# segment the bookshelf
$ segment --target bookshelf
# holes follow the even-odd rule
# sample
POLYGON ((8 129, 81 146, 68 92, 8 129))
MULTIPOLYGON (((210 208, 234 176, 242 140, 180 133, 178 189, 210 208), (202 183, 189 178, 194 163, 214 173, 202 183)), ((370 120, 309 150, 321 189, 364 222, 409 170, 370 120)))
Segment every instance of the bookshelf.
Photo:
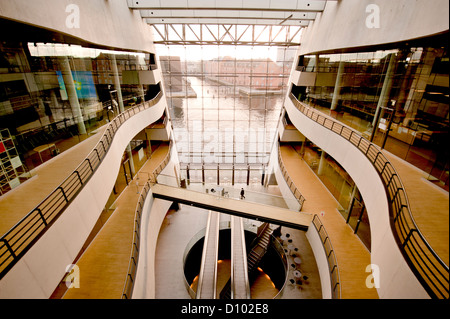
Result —
POLYGON ((27 178, 26 170, 21 160, 16 148, 12 137, 8 129, 0 129, 0 196, 4 194, 18 186, 23 180, 27 178))

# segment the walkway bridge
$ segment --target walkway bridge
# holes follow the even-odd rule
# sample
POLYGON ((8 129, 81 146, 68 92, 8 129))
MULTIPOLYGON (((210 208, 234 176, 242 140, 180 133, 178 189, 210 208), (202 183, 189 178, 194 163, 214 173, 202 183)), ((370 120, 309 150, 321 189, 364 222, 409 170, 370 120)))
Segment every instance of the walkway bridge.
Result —
POLYGON ((197 207, 222 213, 279 225, 292 228, 306 231, 311 223, 313 218, 313 214, 302 212, 292 211, 287 208, 281 207, 280 203, 275 203, 275 201, 282 200, 282 197, 269 194, 246 192, 246 199, 242 200, 224 196, 219 192, 215 194, 192 190, 192 189, 176 187, 157 182, 151 188, 154 197, 197 207), (255 201, 250 200, 251 195, 258 195, 255 201), (279 206, 272 206, 275 204, 279 206))
POLYGON ((196 295, 196 299, 250 299, 250 286, 259 262, 264 255, 268 247, 272 230, 268 224, 275 224, 306 231, 311 223, 313 215, 302 212, 292 211, 283 207, 282 197, 261 193, 247 192, 244 200, 230 197, 228 192, 222 187, 213 188, 211 193, 208 188, 202 188, 187 186, 188 188, 177 187, 175 181, 160 175, 157 183, 151 186, 153 197, 194 206, 209 210, 209 214, 206 229, 199 278, 196 295), (217 267, 219 240, 219 228, 221 212, 231 215, 231 278, 221 292, 217 292, 217 267), (264 222, 258 231, 258 235, 247 254, 243 224, 240 217, 258 220, 264 222))

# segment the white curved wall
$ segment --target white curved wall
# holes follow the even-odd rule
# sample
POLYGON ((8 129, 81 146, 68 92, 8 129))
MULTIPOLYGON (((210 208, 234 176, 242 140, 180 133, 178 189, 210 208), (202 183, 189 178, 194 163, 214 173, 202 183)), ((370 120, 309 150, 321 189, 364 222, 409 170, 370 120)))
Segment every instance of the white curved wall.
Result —
POLYGON ((334 158, 349 174, 356 184, 364 200, 368 214, 371 233, 371 262, 379 267, 380 272, 378 294, 380 298, 430 298, 405 261, 392 233, 390 225, 388 199, 382 182, 374 167, 361 151, 342 137, 310 119, 297 110, 290 98, 286 98, 285 107, 292 122, 300 132, 334 158))
POLYGON ((152 28, 144 22, 138 11, 129 10, 126 0, 32 0, 0 0, 0 16, 6 18, 64 33, 95 44, 131 50, 154 52, 152 28), (70 27, 73 25, 65 23, 68 18, 70 23, 74 13, 70 5, 76 5, 79 9, 79 27, 70 27))
POLYGON ((289 209, 295 211, 300 211, 300 204, 291 191, 281 171, 279 162, 278 157, 278 146, 279 146, 276 140, 275 143, 273 150, 272 150, 268 168, 268 171, 273 173, 277 182, 278 186, 283 198, 284 198, 289 209))
POLYGON ((133 116, 123 123, 117 131, 110 148, 102 162, 89 181, 57 220, 5 276, 0 282, 0 298, 49 298, 52 293, 65 274, 67 265, 71 264, 79 252, 99 217, 110 195, 120 169, 120 165, 123 153, 132 138, 148 125, 158 120, 162 115, 166 107, 166 101, 163 96, 157 104, 133 116))
POLYGON ((159 232, 167 212, 173 202, 171 202, 159 199, 154 199, 150 190, 144 203, 142 214, 141 233, 141 245, 139 251, 138 267, 135 279, 135 284, 132 295, 132 299, 155 299, 155 267, 156 247, 157 245, 159 232))
POLYGON ((313 252, 315 260, 319 273, 320 278, 322 295, 322 299, 332 299, 333 293, 332 288, 332 284, 330 274, 330 267, 328 263, 327 255, 325 250, 324 245, 317 230, 312 221, 306 233, 306 236, 313 252))
MULTIPOLYGON (((139 256, 134 286, 132 296, 133 299, 155 299, 156 294, 155 261, 157 244, 161 226, 172 202, 160 199, 153 198, 151 188, 145 200, 142 211, 142 219, 140 232, 141 244, 139 248, 139 256)), ((179 163, 178 154, 175 145, 172 145, 170 155, 170 161, 162 171, 161 174, 173 177, 179 178, 179 163)))
MULTIPOLYGON (((313 252, 318 269, 321 283, 322 297, 324 299, 332 299, 332 288, 329 267, 327 256, 322 241, 312 221, 306 233, 306 236, 313 252)), ((268 171, 273 173, 280 191, 290 210, 299 211, 300 205, 298 201, 292 193, 282 173, 280 166, 278 155, 278 149, 279 145, 278 141, 275 141, 273 149, 271 153, 270 159, 268 167, 268 171)), ((285 112, 284 110, 281 114, 280 118, 284 118, 285 112)), ((278 136, 282 135, 279 127, 278 136)), ((281 120, 279 126, 283 126, 281 120)), ((302 137, 304 140, 304 136, 299 133, 302 137)))
POLYGON ((449 4, 448 0, 367 0, 340 0, 338 1, 328 1, 324 11, 318 15, 316 19, 303 31, 299 55, 323 51, 391 43, 423 37, 449 30, 449 4), (374 5, 379 9, 379 27, 369 28, 365 20, 372 21, 370 15, 375 14, 374 5), (374 6, 369 8, 366 13, 367 6, 374 6))

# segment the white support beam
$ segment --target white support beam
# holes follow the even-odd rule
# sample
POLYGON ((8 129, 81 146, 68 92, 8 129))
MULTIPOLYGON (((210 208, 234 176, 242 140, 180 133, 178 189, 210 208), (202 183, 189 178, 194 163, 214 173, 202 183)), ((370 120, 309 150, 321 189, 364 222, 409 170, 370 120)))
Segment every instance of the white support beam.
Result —
POLYGON ((262 11, 266 10, 297 11, 322 12, 324 9, 327 1, 309 0, 279 0, 275 1, 265 0, 233 0, 221 1, 199 0, 166 0, 162 1, 158 0, 127 0, 128 6, 131 9, 198 9, 221 10, 251 10, 262 11))
POLYGON ((174 18, 183 19, 188 18, 190 19, 195 18, 199 19, 204 18, 222 19, 220 18, 237 19, 260 19, 283 20, 289 17, 292 20, 315 20, 317 13, 315 12, 297 11, 259 11, 237 10, 234 11, 230 10, 196 10, 174 9, 170 10, 164 9, 144 9, 140 10, 141 18, 164 19, 174 18))
POLYGON ((299 45, 301 26, 277 25, 278 26, 269 25, 243 25, 245 26, 230 24, 172 24, 154 24, 152 25, 156 32, 155 33, 154 43, 175 44, 187 45, 192 44, 196 45, 201 44, 229 44, 234 45, 238 44, 257 45, 295 46, 299 45))
MULTIPOLYGON (((177 18, 168 18, 154 19, 146 18, 145 22, 151 25, 160 24, 206 24, 210 25, 215 24, 215 25, 219 24, 230 25, 230 24, 237 25, 260 25, 264 26, 269 25, 279 25, 283 20, 257 19, 226 18, 187 18, 183 19, 177 18)), ((311 21, 307 20, 294 20, 289 19, 281 24, 283 25, 307 27, 311 21)))

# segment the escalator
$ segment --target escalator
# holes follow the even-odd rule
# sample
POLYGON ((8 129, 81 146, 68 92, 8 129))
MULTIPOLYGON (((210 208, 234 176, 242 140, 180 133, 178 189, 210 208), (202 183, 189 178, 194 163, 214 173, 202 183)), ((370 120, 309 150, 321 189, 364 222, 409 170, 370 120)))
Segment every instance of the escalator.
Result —
MULTIPOLYGON (((259 274, 258 270, 258 266, 268 249, 270 242, 270 237, 273 231, 270 227, 270 223, 263 223, 258 229, 257 233, 257 237, 253 240, 250 246, 251 248, 247 255, 248 276, 249 286, 254 282, 259 274)), ((227 283, 222 290, 220 294, 220 299, 232 299, 232 285, 234 286, 230 277, 227 283)))

